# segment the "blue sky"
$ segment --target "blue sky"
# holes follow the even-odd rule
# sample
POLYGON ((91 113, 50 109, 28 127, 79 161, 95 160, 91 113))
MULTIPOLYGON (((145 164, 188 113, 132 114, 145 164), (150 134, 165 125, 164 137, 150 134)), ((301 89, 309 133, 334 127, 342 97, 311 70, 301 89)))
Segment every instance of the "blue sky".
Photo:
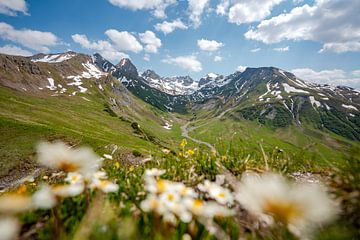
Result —
POLYGON ((164 76, 181 75, 189 75, 197 79, 210 72, 229 74, 244 67, 275 66, 296 73, 299 77, 315 82, 347 85, 360 88, 360 16, 360 0, 319 0, 315 1, 301 0, 127 0, 64 0, 60 1, 50 0, 43 1, 35 0, 0 0, 0 52, 9 54, 28 55, 40 52, 61 52, 69 50, 86 53, 98 52, 116 64, 124 56, 130 57, 139 70, 152 69, 164 76), (168 30, 170 25, 177 25, 178 28, 168 30))

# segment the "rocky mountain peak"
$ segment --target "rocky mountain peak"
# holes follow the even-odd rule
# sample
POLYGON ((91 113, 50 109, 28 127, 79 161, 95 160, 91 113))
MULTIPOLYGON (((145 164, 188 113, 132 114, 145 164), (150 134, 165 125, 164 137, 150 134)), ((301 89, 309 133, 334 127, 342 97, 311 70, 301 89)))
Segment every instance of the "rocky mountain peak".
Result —
POLYGON ((129 78, 136 78, 139 76, 138 71, 134 64, 132 63, 130 59, 126 58, 124 58, 115 66, 117 70, 115 71, 121 74, 123 76, 129 78))

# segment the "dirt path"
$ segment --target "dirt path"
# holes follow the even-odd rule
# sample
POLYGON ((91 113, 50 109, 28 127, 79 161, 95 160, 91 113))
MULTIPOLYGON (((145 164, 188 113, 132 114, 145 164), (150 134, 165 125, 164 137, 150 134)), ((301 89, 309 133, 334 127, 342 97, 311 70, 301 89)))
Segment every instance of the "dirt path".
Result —
POLYGON ((216 148, 211 144, 207 142, 202 141, 191 137, 189 135, 189 131, 188 129, 189 125, 193 122, 189 122, 187 123, 181 127, 182 132, 182 136, 185 138, 189 139, 194 142, 199 144, 204 145, 208 147, 213 151, 216 151, 216 148))
MULTIPOLYGON (((186 124, 181 127, 183 137, 188 139, 196 143, 207 146, 210 150, 215 152, 219 155, 218 151, 216 149, 213 145, 209 143, 189 136, 189 130, 188 128, 191 123, 195 123, 193 122, 187 122, 186 124)), ((225 177, 226 181, 231 185, 233 189, 236 189, 238 185, 238 181, 234 175, 218 161, 217 160, 216 164, 219 168, 221 172, 225 177)), ((225 111, 224 115, 226 113, 225 111)), ((193 127, 192 130, 194 129, 193 127)))

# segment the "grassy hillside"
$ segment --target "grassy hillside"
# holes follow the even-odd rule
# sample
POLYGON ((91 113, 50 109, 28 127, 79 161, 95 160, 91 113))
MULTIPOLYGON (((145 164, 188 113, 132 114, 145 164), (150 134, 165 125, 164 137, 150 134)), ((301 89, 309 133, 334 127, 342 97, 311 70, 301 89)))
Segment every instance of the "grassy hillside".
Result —
POLYGON ((103 147, 113 144, 117 145, 122 152, 139 151, 145 155, 161 150, 161 145, 169 146, 180 137, 177 130, 167 130, 162 127, 162 118, 166 118, 166 114, 157 111, 153 113, 150 107, 140 102, 133 102, 131 107, 127 107, 121 111, 116 109, 112 110, 106 98, 104 93, 96 90, 89 94, 73 96, 36 96, 0 87, 0 132, 2 136, 0 140, 1 167, 0 176, 5 176, 15 167, 26 168, 31 166, 34 145, 41 140, 63 139, 74 144, 88 145, 93 147, 100 155, 108 151, 103 147), (137 133, 132 126, 133 121, 141 125, 141 131, 137 133), (143 116, 135 112, 136 108, 142 109, 143 116), (152 142, 149 136, 155 137, 152 142), (118 111, 117 115, 114 111, 118 111))

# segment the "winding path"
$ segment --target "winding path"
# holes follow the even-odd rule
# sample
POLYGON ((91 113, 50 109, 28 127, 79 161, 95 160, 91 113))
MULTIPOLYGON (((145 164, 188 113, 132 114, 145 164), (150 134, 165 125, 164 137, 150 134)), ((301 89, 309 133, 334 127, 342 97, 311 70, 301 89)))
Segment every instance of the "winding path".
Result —
POLYGON ((216 151, 216 148, 211 144, 207 142, 196 139, 189 136, 189 131, 188 129, 189 125, 193 122, 189 122, 185 124, 186 125, 181 126, 182 134, 183 137, 188 139, 192 140, 192 141, 202 145, 205 145, 211 149, 211 151, 216 151))
MULTIPOLYGON (((216 149, 213 145, 207 142, 199 140, 189 136, 189 132, 188 128, 191 123, 195 123, 193 122, 187 122, 185 125, 181 126, 182 136, 196 143, 207 146, 210 150, 216 152, 218 156, 219 154, 216 149)), ((219 168, 222 175, 223 174, 224 175, 227 182, 231 185, 233 189, 237 189, 238 184, 238 180, 236 178, 227 168, 223 166, 219 160, 218 161, 217 159, 216 164, 219 168)), ((195 129, 194 127, 192 130, 195 129)))

